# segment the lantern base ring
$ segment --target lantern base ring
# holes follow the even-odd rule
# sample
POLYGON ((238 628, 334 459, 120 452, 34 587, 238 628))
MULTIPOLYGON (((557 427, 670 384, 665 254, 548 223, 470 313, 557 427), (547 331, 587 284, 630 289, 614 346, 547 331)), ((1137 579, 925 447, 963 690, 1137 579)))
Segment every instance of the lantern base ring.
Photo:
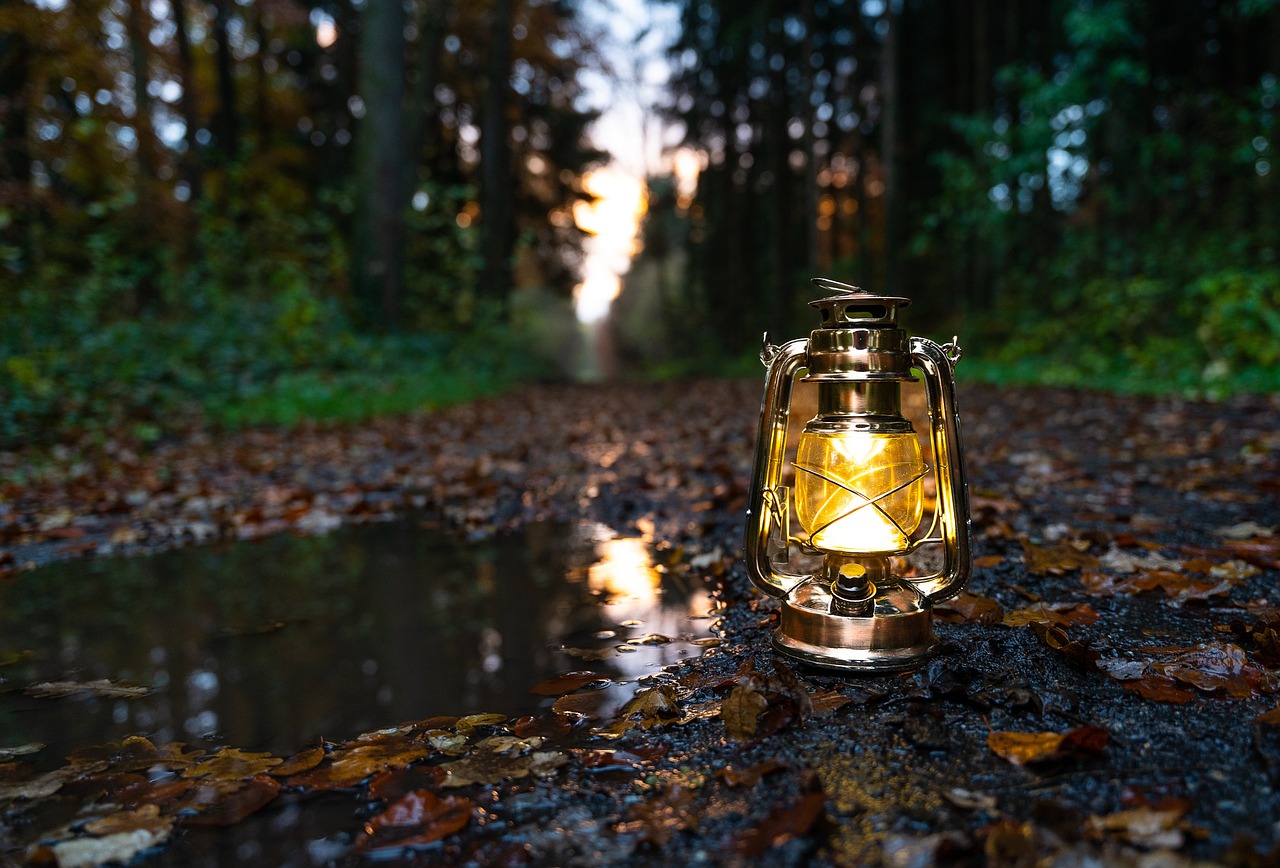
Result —
POLYGON ((861 615, 847 615, 832 611, 831 587, 816 577, 799 583, 783 600, 779 627, 773 638, 773 645, 779 652, 814 666, 849 671, 885 672, 914 668, 925 660, 936 641, 932 628, 932 611, 928 602, 913 588, 905 584, 887 584, 878 588, 871 613, 861 615))

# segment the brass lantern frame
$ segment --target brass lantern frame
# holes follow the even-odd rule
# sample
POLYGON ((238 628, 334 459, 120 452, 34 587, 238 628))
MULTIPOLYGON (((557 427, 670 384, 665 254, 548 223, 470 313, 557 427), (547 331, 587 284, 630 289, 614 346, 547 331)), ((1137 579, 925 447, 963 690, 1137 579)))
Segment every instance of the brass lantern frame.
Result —
MULTIPOLYGON (((773 346, 765 339, 761 357, 767 369, 748 506, 745 540, 747 570, 755 586, 782 601, 779 627, 772 641, 778 651, 811 664, 841 670, 894 671, 918 665, 936 642, 932 628, 932 607, 961 591, 971 572, 969 507, 953 369, 961 354, 956 341, 943 346, 925 338, 909 336, 897 326, 897 309, 910 303, 905 297, 873 295, 855 287, 822 278, 813 283, 836 294, 809 303, 822 312, 823 324, 808 337, 773 346), (901 382, 917 381, 912 370, 920 370, 926 388, 937 497, 929 530, 902 550, 867 559, 831 557, 817 574, 799 574, 780 568, 774 557, 796 545, 812 553, 826 553, 790 536, 788 488, 781 484, 786 455, 788 422, 795 377, 807 368, 806 382, 817 383, 819 414, 809 425, 852 431, 914 431, 899 409, 901 382), (908 555, 926 544, 943 546, 942 568, 922 578, 892 575, 889 556, 908 555)), ((870 505, 893 492, 882 492, 867 501, 870 505)))

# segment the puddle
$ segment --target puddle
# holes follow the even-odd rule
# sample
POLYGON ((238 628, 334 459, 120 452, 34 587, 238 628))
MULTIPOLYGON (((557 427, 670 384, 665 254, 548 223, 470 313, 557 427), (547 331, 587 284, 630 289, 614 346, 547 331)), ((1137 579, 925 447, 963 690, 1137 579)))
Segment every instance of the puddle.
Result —
MULTIPOLYGON (((601 526, 533 525, 515 534, 469 544, 412 521, 349 527, 319 538, 278 537, 257 542, 185 549, 147 557, 58 564, 20 575, 0 587, 0 713, 0 747, 42 742, 41 764, 56 765, 73 749, 141 734, 159 743, 225 744, 286 755, 323 739, 339 741, 379 727, 432 716, 492 712, 515 716, 547 707, 554 700, 529 693, 531 686, 565 670, 592 670, 616 681, 633 681, 671 662, 699 655, 710 633, 710 596, 698 580, 661 567, 661 555, 641 539, 617 538, 601 526), (143 698, 106 699, 82 695, 42 700, 22 692, 34 683, 105 679, 152 687, 143 698)), ((624 702, 630 691, 613 691, 612 704, 624 702)))

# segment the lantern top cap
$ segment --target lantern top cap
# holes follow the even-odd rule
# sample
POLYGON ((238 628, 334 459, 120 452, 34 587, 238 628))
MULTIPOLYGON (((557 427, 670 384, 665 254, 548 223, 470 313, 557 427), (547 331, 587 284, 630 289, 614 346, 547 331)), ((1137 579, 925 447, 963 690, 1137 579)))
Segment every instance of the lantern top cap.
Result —
POLYGON ((820 310, 823 328, 871 327, 897 327, 897 310, 910 304, 907 297, 874 295, 856 286, 842 283, 826 278, 814 278, 810 281, 821 290, 836 294, 810 301, 809 305, 820 310))

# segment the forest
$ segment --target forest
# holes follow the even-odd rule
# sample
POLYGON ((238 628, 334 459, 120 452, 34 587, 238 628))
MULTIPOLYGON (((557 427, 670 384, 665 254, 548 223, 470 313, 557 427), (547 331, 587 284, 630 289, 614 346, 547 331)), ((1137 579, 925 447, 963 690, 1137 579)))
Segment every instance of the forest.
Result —
POLYGON ((1151 4, 1130 0, 809 1, 523 0, 356 2, 350 0, 3 0, 0 5, 0 444, 51 443, 112 429, 148 441, 194 425, 230 426, 360 418, 434 406, 569 373, 563 348, 581 340, 571 303, 589 231, 576 216, 593 198, 584 179, 611 159, 592 134, 604 105, 586 93, 588 76, 629 87, 608 22, 643 9, 678 22, 659 57, 667 78, 647 112, 669 148, 646 179, 647 211, 607 329, 619 376, 636 378, 753 371, 761 333, 798 336, 810 328, 807 278, 821 274, 913 298, 910 328, 964 333, 972 378, 1214 396, 1275 389, 1280 358, 1280 202, 1274 179, 1275 102, 1280 93, 1280 3, 1268 0, 1151 4), (677 153, 697 165, 696 186, 670 170, 677 153))

